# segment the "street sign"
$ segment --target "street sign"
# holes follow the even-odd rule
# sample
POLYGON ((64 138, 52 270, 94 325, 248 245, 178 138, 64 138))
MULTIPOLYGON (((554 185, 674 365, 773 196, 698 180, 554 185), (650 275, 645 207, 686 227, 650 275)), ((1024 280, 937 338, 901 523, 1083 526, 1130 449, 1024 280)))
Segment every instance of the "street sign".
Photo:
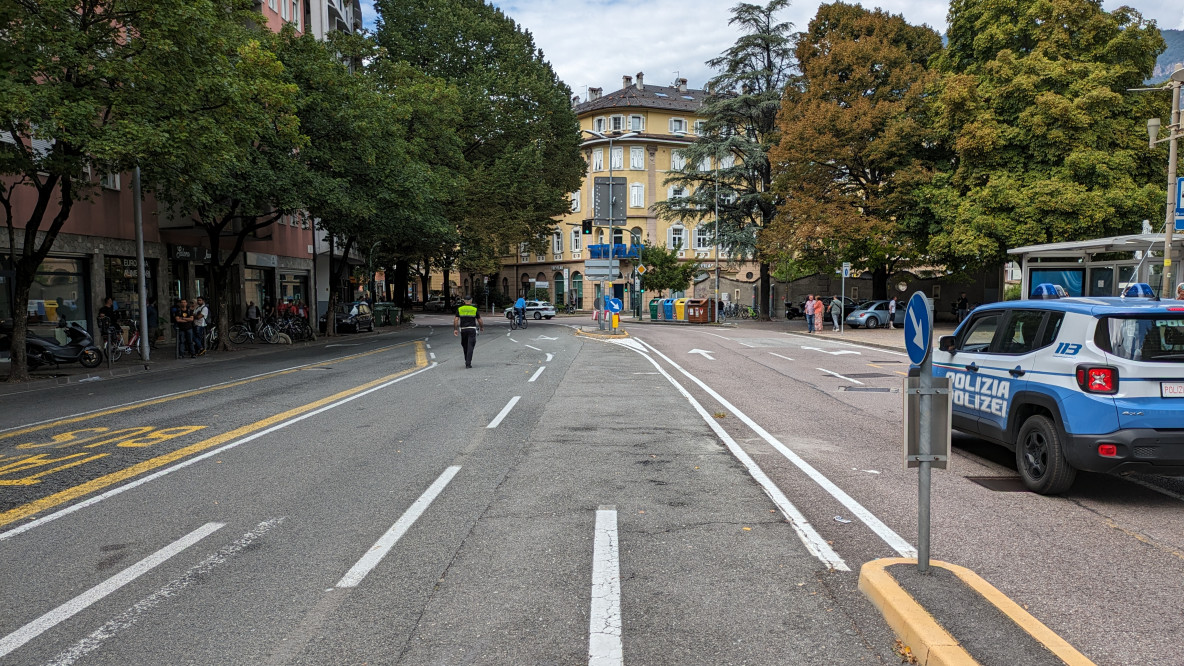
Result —
POLYGON ((906 310, 905 325, 905 344, 910 360, 915 364, 921 364, 928 355, 931 341, 931 315, 929 308, 928 300, 922 292, 915 292, 910 299, 906 310))
POLYGON ((949 377, 932 378, 932 388, 935 392, 931 396, 929 420, 924 422, 920 418, 921 386, 919 377, 906 377, 905 381, 904 402, 904 452, 907 468, 919 467, 921 461, 920 442, 922 428, 928 427, 930 435, 928 456, 932 456, 932 467, 936 469, 948 469, 952 437, 951 426, 952 395, 949 389, 949 377))
POLYGON ((607 308, 610 312, 617 313, 621 312, 623 308, 622 300, 614 297, 612 297, 607 300, 607 308))
POLYGON ((596 270, 585 272, 584 279, 595 282, 604 281, 614 281, 619 273, 615 272, 603 272, 598 269, 596 270))
POLYGON ((538 288, 549 288, 549 282, 547 281, 537 281, 536 279, 535 283, 535 287, 538 288))
POLYGON ((1174 230, 1177 231, 1184 231, 1184 217, 1176 217, 1175 219, 1174 230))
POLYGON ((648 269, 645 265, 639 264, 636 268, 637 273, 640 275, 644 275, 648 270, 648 269))
POLYGON ((1176 211, 1177 215, 1184 216, 1184 177, 1177 177, 1176 186, 1176 211))
POLYGON ((565 281, 569 279, 569 268, 565 267, 564 267, 562 273, 563 271, 563 276, 565 281))
POLYGON ((585 270, 591 270, 599 268, 604 269, 610 269, 619 271, 620 265, 620 259, 588 259, 584 261, 585 270))
POLYGON ((623 177, 595 177, 594 181, 593 202, 593 216, 595 226, 607 226, 611 224, 618 226, 625 226, 627 214, 626 206, 628 193, 627 188, 627 179, 623 177), (611 195, 612 201, 610 210, 609 199, 610 182, 612 191, 611 195))
POLYGON ((851 266, 850 262, 844 262, 842 265, 842 277, 846 278, 850 277, 851 266))

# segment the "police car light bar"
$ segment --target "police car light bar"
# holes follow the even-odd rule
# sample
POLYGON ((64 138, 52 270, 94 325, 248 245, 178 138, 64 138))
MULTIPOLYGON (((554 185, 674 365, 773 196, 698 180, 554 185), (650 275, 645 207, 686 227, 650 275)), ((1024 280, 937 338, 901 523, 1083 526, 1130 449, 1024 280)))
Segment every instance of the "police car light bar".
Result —
POLYGON ((1054 299, 1061 298, 1065 293, 1064 287, 1050 283, 1041 283, 1034 288, 1032 294, 1032 299, 1054 299))
POLYGON ((1123 293, 1123 297, 1138 298, 1156 298, 1156 297, 1150 285, 1146 283, 1137 283, 1129 285, 1123 293))

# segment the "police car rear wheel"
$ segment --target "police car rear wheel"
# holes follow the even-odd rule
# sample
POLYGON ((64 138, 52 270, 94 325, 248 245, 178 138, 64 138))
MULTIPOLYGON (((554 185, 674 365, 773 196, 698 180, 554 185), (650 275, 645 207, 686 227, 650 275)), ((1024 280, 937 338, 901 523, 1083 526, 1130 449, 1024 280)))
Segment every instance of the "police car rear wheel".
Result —
POLYGON ((1062 493, 1069 489, 1073 483, 1076 472, 1065 459, 1059 433, 1051 419, 1042 415, 1035 415, 1025 421, 1019 432, 1016 445, 1016 459, 1017 467, 1026 486, 1034 492, 1047 495, 1062 493))

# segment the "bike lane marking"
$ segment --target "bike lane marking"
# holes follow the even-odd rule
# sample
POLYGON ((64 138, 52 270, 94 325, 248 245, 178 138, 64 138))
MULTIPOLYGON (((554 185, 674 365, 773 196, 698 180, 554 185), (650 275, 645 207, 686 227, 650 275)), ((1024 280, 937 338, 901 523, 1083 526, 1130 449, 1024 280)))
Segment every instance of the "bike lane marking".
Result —
POLYGON ((329 364, 363 357, 413 344, 422 344, 417 341, 409 341, 364 352, 293 367, 252 376, 246 378, 166 395, 116 406, 32 424, 5 431, 0 431, 0 441, 21 435, 128 411, 222 390, 329 364))
POLYGON ((593 552, 593 563, 589 628, 589 666, 619 666, 623 661, 622 627, 617 514, 616 507, 612 505, 601 505, 596 512, 593 552))
POLYGON ((532 383, 536 381, 536 380, 546 368, 546 365, 540 367, 536 370, 528 381, 528 382, 532 383))
POLYGON ((83 483, 0 513, 0 527, 18 521, 100 490, 122 483, 142 474, 176 462, 177 464, 140 479, 121 485, 89 499, 0 534, 0 541, 13 536, 200 461, 371 393, 437 366, 436 362, 428 365, 427 355, 422 342, 416 341, 416 358, 414 366, 406 369, 246 425, 83 483))
POLYGON ((493 429, 498 427, 502 421, 509 413, 516 404, 520 400, 521 396, 514 396, 494 419, 485 427, 488 429, 493 429))

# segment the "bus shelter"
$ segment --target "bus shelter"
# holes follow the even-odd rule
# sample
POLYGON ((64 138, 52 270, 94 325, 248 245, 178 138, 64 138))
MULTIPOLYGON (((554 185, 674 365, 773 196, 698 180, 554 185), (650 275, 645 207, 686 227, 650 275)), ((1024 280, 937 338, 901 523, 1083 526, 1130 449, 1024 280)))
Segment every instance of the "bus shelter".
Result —
MULTIPOLYGON (((1008 249, 1008 254, 1014 256, 1021 266, 1021 298, 1030 298, 1035 287, 1043 282, 1061 285, 1069 296, 1118 296, 1131 283, 1148 283, 1158 297, 1161 286, 1164 267, 1164 234, 1134 234, 1088 240, 1052 243, 1008 249)), ((1179 263, 1182 257, 1180 235, 1173 239, 1169 264, 1173 284, 1179 282, 1179 263)), ((1175 294, 1166 294, 1171 299, 1175 294)))

